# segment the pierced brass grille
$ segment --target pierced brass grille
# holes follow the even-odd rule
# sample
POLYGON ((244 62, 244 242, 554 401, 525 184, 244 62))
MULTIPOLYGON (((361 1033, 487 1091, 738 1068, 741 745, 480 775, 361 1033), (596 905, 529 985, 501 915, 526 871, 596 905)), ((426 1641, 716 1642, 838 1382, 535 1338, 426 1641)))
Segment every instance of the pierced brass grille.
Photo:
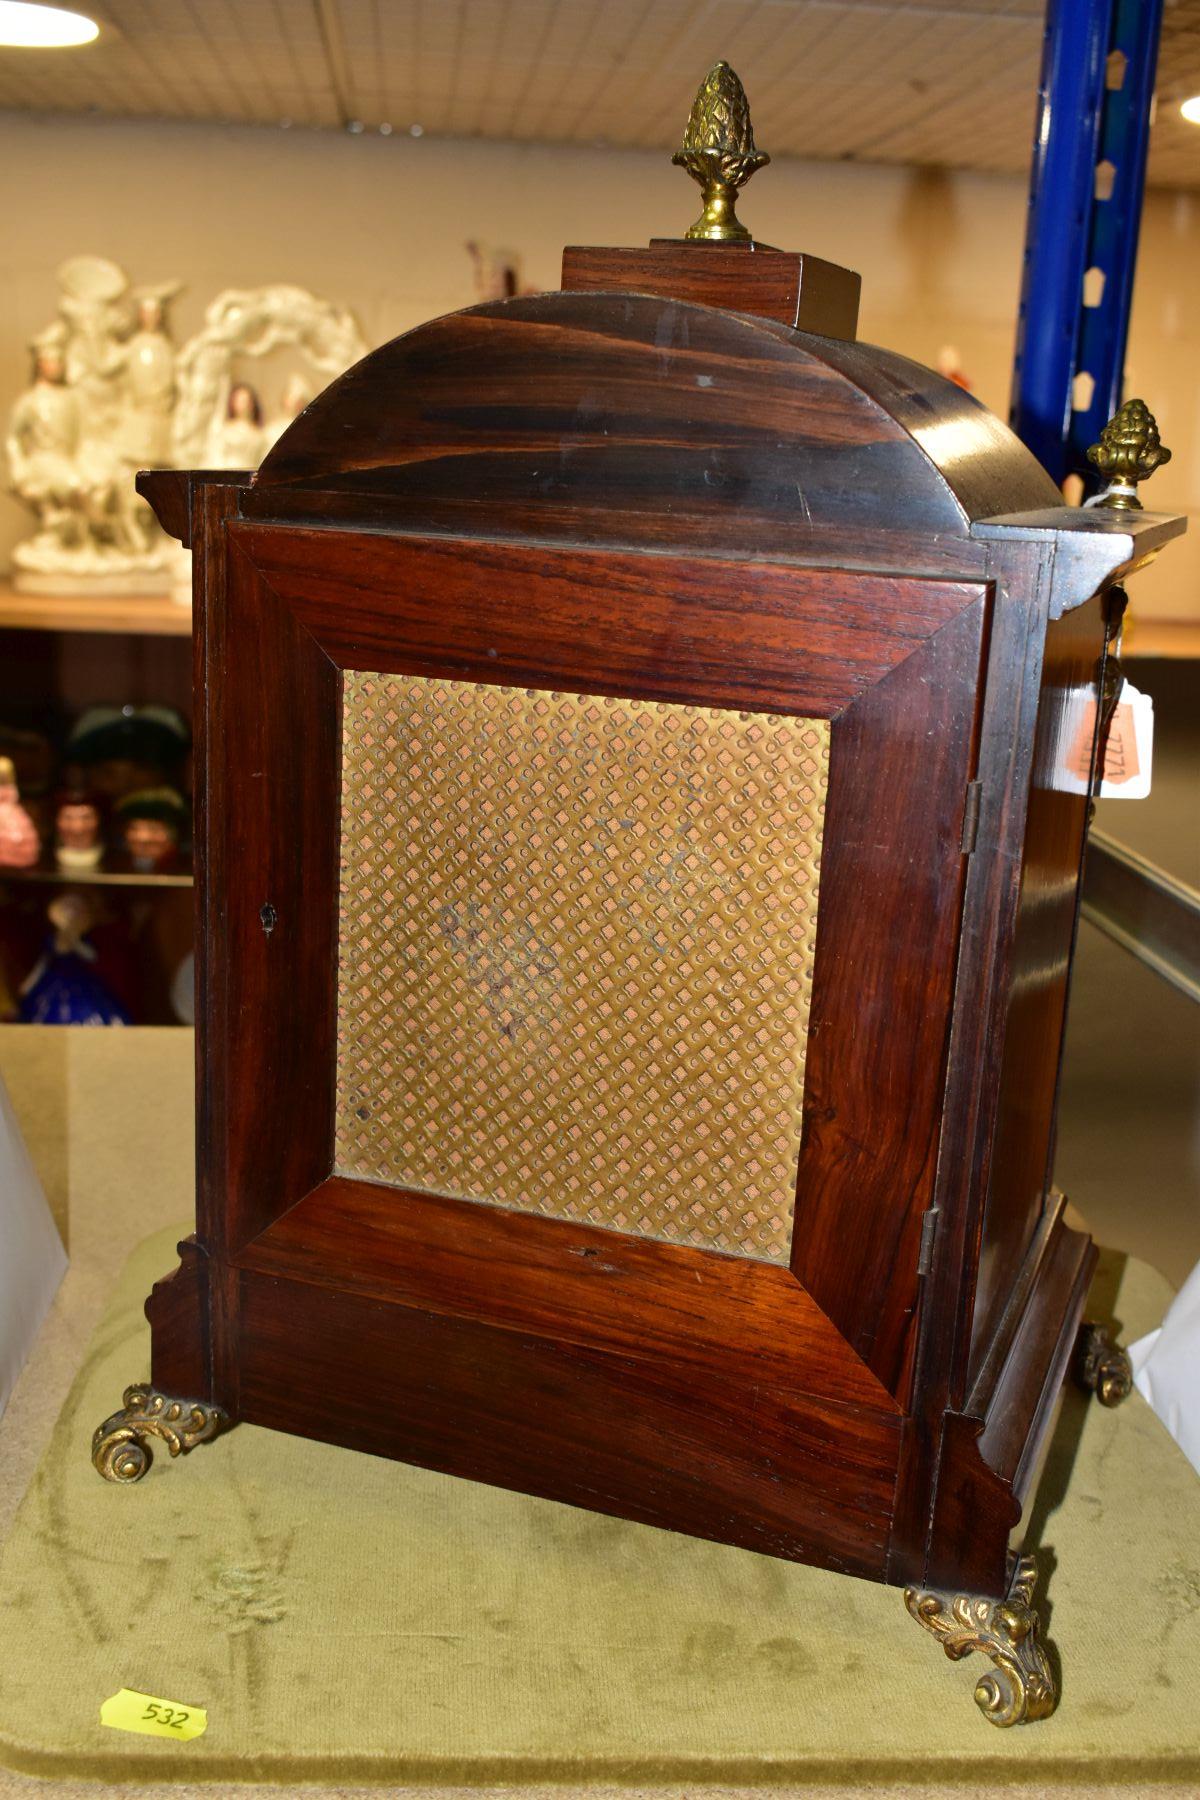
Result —
POLYGON ((344 708, 336 1164, 348 1175, 737 1254, 785 1261, 790 1248, 829 753, 825 721, 347 671, 344 708))

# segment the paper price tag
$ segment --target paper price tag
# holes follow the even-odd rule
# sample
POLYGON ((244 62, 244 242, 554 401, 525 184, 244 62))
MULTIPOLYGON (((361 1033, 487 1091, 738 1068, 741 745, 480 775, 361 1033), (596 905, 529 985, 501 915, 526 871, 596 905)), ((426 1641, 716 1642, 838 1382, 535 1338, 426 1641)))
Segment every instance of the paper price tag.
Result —
POLYGON ((100 1710, 100 1724, 114 1729, 183 1741, 193 1739, 203 1734, 207 1726, 207 1711, 201 1708, 188 1706, 137 1691, 124 1688, 103 1703, 100 1710))
POLYGON ((1123 684, 1107 735, 1102 780, 1098 790, 1100 798, 1143 798, 1149 795, 1151 788, 1154 718, 1152 697, 1139 691, 1127 679, 1123 684))

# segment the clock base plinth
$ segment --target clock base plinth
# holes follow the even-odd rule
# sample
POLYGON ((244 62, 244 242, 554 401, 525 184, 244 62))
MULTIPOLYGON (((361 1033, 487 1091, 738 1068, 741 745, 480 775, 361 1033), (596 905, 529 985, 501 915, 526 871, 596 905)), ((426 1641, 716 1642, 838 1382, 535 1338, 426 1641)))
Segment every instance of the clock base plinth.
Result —
POLYGON ((956 1661, 977 1650, 992 1661, 995 1669, 981 1676, 975 1687, 975 1700, 986 1718, 998 1728, 1046 1718, 1054 1711, 1058 1696, 1054 1674, 1038 1638, 1038 1616, 1031 1603, 1038 1570, 1032 1556, 1019 1557, 1007 1596, 1002 1600, 907 1587, 904 1591, 904 1603, 914 1619, 939 1638, 948 1657, 956 1661))
POLYGON ((93 1435, 91 1456, 94 1466, 104 1479, 125 1485, 141 1479, 152 1462, 151 1443, 155 1437, 165 1443, 172 1459, 219 1434, 231 1424, 228 1414, 215 1403, 170 1396, 143 1382, 126 1388, 122 1408, 103 1422, 93 1435))

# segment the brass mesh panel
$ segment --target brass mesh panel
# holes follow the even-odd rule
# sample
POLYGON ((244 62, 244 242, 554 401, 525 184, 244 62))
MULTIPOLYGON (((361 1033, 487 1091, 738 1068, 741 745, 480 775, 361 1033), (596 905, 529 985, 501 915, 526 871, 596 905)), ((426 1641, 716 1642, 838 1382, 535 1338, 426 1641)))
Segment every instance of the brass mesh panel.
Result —
POLYGON ((336 1157, 341 1173, 741 1255, 787 1259, 796 1178, 829 733, 823 721, 348 671, 345 677, 336 1157))

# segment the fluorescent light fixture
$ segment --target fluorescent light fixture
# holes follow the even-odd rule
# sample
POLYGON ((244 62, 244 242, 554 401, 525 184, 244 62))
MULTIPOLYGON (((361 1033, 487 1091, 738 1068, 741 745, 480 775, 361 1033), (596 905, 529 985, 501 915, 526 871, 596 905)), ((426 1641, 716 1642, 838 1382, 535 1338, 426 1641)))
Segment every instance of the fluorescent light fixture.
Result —
POLYGON ((0 0, 0 47, 26 47, 47 48, 76 46, 92 42, 99 35, 99 26, 91 19, 79 13, 56 7, 33 3, 29 0, 0 0))
POLYGON ((1200 124, 1200 95, 1196 95, 1184 101, 1181 105, 1180 110, 1184 118, 1190 122, 1200 124))

